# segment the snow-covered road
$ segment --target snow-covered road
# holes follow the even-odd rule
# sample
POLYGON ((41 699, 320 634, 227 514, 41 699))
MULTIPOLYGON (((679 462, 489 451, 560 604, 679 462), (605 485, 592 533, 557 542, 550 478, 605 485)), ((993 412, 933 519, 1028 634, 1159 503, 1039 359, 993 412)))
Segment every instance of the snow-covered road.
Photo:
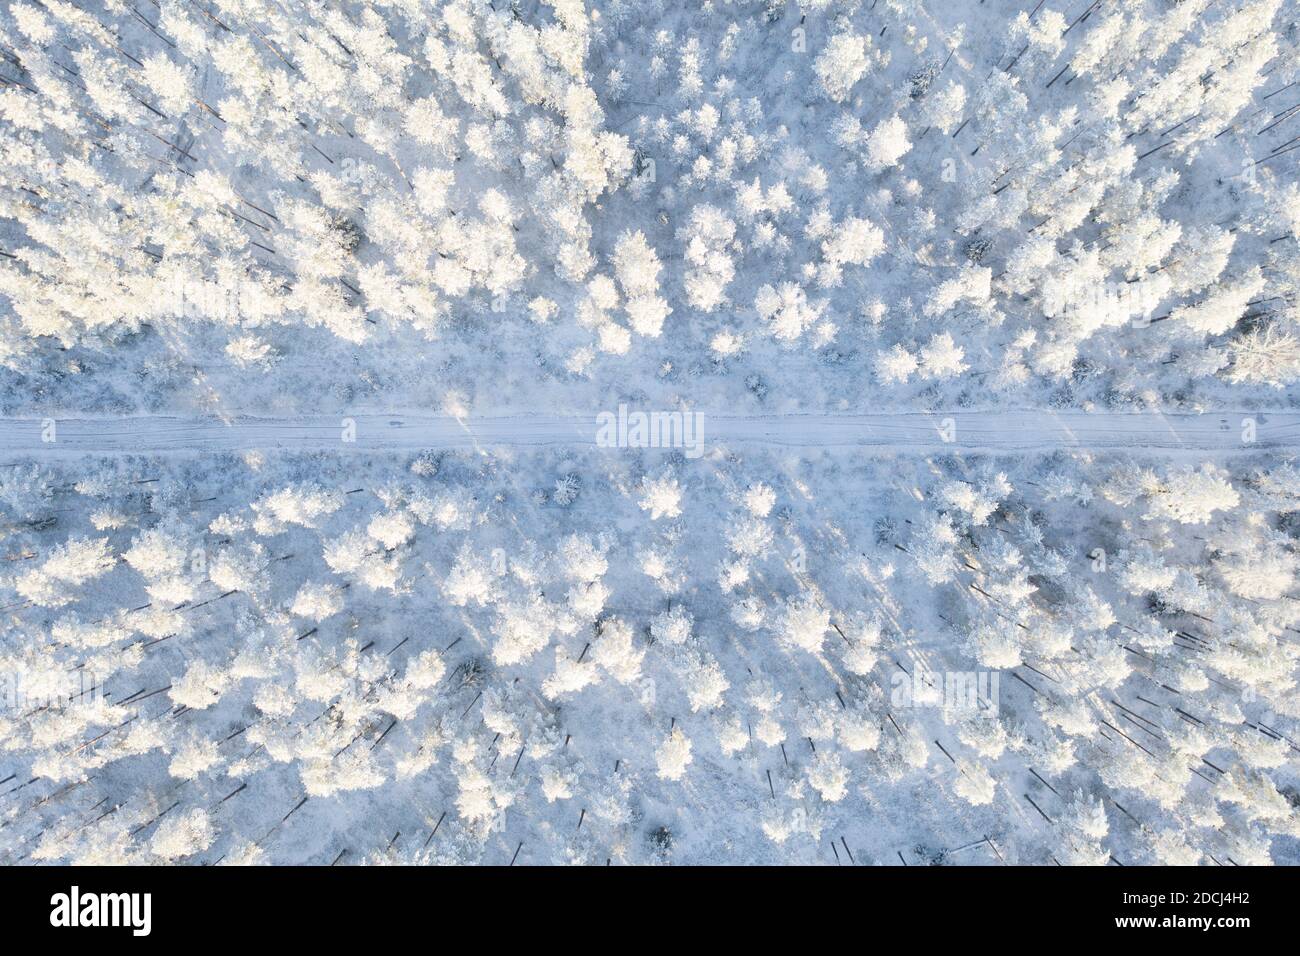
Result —
MULTIPOLYGON (((1059 449, 1147 451, 1160 454, 1249 452, 1264 449, 1300 449, 1300 411, 1224 411, 1202 414, 1089 413, 1080 411, 1014 410, 923 413, 826 414, 753 416, 704 413, 701 420, 704 453, 721 446, 755 445, 798 448, 873 450, 883 454, 946 451, 1010 453, 1059 449)), ((0 456, 19 457, 52 455, 193 453, 259 450, 368 452, 510 446, 598 446, 597 416, 543 414, 460 419, 422 412, 366 412, 344 417, 308 416, 289 418, 241 417, 229 420, 165 415, 53 419, 0 418, 0 456)))

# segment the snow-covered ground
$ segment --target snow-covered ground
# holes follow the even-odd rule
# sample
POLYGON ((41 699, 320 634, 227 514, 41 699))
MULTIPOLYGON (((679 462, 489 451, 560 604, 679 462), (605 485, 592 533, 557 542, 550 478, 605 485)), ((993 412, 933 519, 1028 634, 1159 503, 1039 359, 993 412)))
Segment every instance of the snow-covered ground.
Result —
POLYGON ((704 0, 203 0, 10 0, 0 18, 0 862, 355 863, 1295 864, 1300 861, 1300 392, 1300 8, 1294 0, 704 0))
MULTIPOLYGON (((1209 414, 1007 409, 998 411, 870 414, 736 415, 695 412, 688 435, 684 417, 652 430, 648 418, 643 439, 625 434, 623 448, 640 440, 641 447, 696 448, 701 453, 710 446, 774 445, 791 448, 876 448, 885 453, 985 452, 1124 449, 1136 454, 1146 451, 1189 454, 1243 452, 1300 447, 1300 411, 1226 411, 1209 414)), ((226 419, 149 415, 79 419, 0 419, 0 453, 9 455, 74 456, 88 454, 199 453, 267 450, 360 452, 524 446, 608 447, 618 452, 617 410, 599 415, 531 415, 460 418, 411 412, 358 413, 342 417, 261 418, 247 415, 226 419)), ((624 407, 624 418, 648 413, 624 407)))

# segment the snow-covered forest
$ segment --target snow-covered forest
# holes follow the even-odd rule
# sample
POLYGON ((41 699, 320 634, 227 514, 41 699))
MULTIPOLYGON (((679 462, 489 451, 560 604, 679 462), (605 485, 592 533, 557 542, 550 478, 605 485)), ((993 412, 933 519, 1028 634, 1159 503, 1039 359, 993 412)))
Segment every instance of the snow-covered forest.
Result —
POLYGON ((25 428, 0 461, 0 863, 1106 865, 1300 864, 1300 434, 1259 440, 1270 414, 1300 406, 1300 3, 1266 0, 6 0, 0 17, 0 428, 25 428), (960 446, 953 412, 992 422, 1010 411, 1115 416, 1216 415, 1230 439, 1215 446, 1091 448, 1079 441, 1026 454, 960 446), (60 419, 337 420, 315 449, 207 449, 180 430, 168 451, 58 454, 60 419), (709 415, 813 421, 864 413, 933 414, 937 448, 815 447, 789 438, 710 439, 709 415), (591 421, 584 440, 375 450, 351 416, 444 415, 474 440, 475 419, 551 415, 591 421))

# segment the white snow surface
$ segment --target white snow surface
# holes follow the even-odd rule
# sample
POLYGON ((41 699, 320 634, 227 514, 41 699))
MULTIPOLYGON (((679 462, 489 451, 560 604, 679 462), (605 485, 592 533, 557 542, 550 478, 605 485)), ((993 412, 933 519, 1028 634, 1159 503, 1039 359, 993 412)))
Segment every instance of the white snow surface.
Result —
MULTIPOLYGON (((1125 449, 1133 453, 1224 453, 1300 446, 1300 412, 1239 410, 1211 413, 1089 412, 1065 410, 1006 409, 997 411, 907 412, 867 414, 741 415, 698 413, 701 445, 764 445, 797 448, 874 448, 885 454, 948 451, 982 452, 1125 449)), ((274 450, 359 452, 528 446, 601 447, 600 415, 530 415, 460 418, 411 412, 360 412, 344 417, 304 416, 277 419, 242 415, 226 419, 155 415, 59 419, 0 419, 0 453, 50 456, 274 450), (53 421, 53 440, 42 439, 53 421)))
POLYGON ((360 864, 1293 865, 1300 861, 1300 230, 1300 7, 1295 0, 703 0, 10 1, 0 18, 0 863, 360 864), (601 423, 627 413, 662 424, 667 446, 601 423))

